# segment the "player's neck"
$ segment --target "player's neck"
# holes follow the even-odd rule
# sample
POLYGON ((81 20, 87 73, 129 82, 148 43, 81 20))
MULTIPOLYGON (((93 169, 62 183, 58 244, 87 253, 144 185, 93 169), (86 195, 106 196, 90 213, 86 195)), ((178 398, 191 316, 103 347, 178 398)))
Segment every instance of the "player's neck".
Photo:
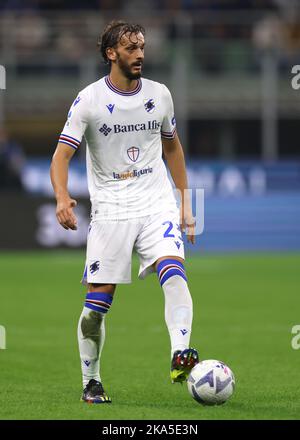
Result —
POLYGON ((113 85, 118 88, 125 91, 129 91, 134 90, 137 86, 137 80, 131 80, 122 75, 119 74, 119 73, 112 70, 109 75, 109 77, 113 85))

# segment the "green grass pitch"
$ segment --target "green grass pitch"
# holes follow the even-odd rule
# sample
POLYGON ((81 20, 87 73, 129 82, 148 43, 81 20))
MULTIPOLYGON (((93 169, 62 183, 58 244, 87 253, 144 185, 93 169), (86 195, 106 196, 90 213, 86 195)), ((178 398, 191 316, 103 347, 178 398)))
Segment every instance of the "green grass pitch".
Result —
POLYGON ((77 345, 77 323, 83 303, 85 291, 79 282, 83 267, 84 252, 54 252, 0 253, 1 286, 0 325, 5 326, 7 334, 7 348, 0 351, 0 419, 146 419, 185 420, 190 419, 300 419, 300 350, 291 349, 292 326, 300 323, 300 255, 214 255, 188 258, 186 264, 189 283, 194 303, 194 319, 191 345, 198 348, 201 359, 218 359, 228 363, 236 377, 236 392, 225 405, 217 407, 202 407, 190 397, 185 384, 171 384, 169 378, 170 355, 168 335, 164 320, 163 297, 156 276, 152 275, 142 282, 137 279, 138 262, 134 258, 132 274, 133 284, 118 287, 113 304, 106 321, 106 341, 102 357, 102 381, 113 401, 112 405, 87 405, 79 401, 81 393, 81 376, 77 345))

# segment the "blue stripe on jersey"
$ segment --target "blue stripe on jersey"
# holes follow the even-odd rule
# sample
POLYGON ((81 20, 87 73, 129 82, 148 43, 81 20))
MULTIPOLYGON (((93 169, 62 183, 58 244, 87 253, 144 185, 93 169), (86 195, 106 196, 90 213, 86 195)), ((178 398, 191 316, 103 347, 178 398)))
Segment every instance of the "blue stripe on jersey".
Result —
POLYGON ((60 136, 63 136, 68 137, 73 140, 77 142, 79 145, 81 142, 79 140, 71 136, 67 135, 63 133, 62 132, 60 136))
POLYGON ((120 95, 127 96, 131 96, 136 94, 140 91, 142 87, 142 83, 141 79, 138 79, 136 88, 131 91, 125 91, 116 87, 111 81, 109 77, 109 75, 108 74, 105 78, 105 82, 108 87, 114 92, 120 95))
POLYGON ((161 131, 161 137, 169 139, 173 139, 175 136, 176 131, 176 127, 171 131, 173 132, 167 132, 161 131))
POLYGON ((175 137, 175 132, 173 135, 169 135, 161 134, 161 137, 165 139, 174 139, 175 137))
POLYGON ((83 277, 84 280, 87 280, 87 265, 86 265, 84 270, 83 277))
POLYGON ((59 143, 63 143, 68 145, 74 149, 77 150, 77 147, 74 145, 65 140, 59 140, 59 143))
POLYGON ((157 272, 158 276, 161 286, 171 277, 175 275, 181 276, 186 282, 187 280, 184 267, 184 266, 181 262, 175 259, 165 259, 158 264, 157 268, 157 272))

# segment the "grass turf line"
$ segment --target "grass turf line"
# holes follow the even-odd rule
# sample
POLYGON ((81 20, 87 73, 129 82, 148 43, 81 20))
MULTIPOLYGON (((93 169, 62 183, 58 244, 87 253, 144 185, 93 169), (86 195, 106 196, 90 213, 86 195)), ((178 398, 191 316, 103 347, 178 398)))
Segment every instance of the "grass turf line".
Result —
POLYGON ((298 375, 300 352, 291 348, 291 327, 300 323, 299 314, 300 255, 249 255, 193 257, 187 259, 186 268, 194 305, 194 319, 191 345, 198 348, 201 359, 217 358, 229 364, 236 377, 237 385, 235 394, 225 405, 218 407, 202 407, 189 396, 185 385, 171 384, 169 378, 170 356, 169 339, 164 320, 164 299, 156 278, 153 274, 144 281, 137 280, 138 261, 133 259, 133 284, 118 287, 113 304, 106 321, 106 341, 102 356, 102 378, 105 389, 112 398, 112 405, 87 405, 79 402, 81 391, 81 377, 76 334, 77 324, 86 291, 79 283, 84 259, 83 252, 58 252, 0 253, 1 281, 1 297, 0 324, 5 326, 7 333, 7 350, 0 350, 1 376, 0 419, 167 419, 171 420, 200 419, 300 419, 300 379, 298 375))

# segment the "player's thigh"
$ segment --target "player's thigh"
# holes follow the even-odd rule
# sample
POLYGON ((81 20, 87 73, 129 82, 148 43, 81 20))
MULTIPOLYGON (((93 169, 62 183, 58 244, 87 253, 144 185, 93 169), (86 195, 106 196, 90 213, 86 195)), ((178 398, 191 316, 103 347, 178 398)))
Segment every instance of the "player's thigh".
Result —
POLYGON ((116 284, 111 284, 93 283, 88 283, 88 292, 99 292, 108 293, 112 295, 114 295, 116 287, 116 284))
POLYGON ((131 283, 131 266, 132 250, 137 234, 136 229, 136 225, 130 222, 122 221, 116 221, 114 222, 92 222, 88 236, 87 245, 87 251, 85 271, 83 281, 84 283, 92 285, 98 284, 112 286, 121 283, 131 283))
POLYGON ((169 257, 179 259, 182 263, 184 260, 184 246, 179 221, 179 212, 175 211, 166 211, 150 216, 139 235, 135 246, 140 259, 140 264, 139 277, 144 278, 149 273, 155 271, 155 266, 158 261, 169 257))

